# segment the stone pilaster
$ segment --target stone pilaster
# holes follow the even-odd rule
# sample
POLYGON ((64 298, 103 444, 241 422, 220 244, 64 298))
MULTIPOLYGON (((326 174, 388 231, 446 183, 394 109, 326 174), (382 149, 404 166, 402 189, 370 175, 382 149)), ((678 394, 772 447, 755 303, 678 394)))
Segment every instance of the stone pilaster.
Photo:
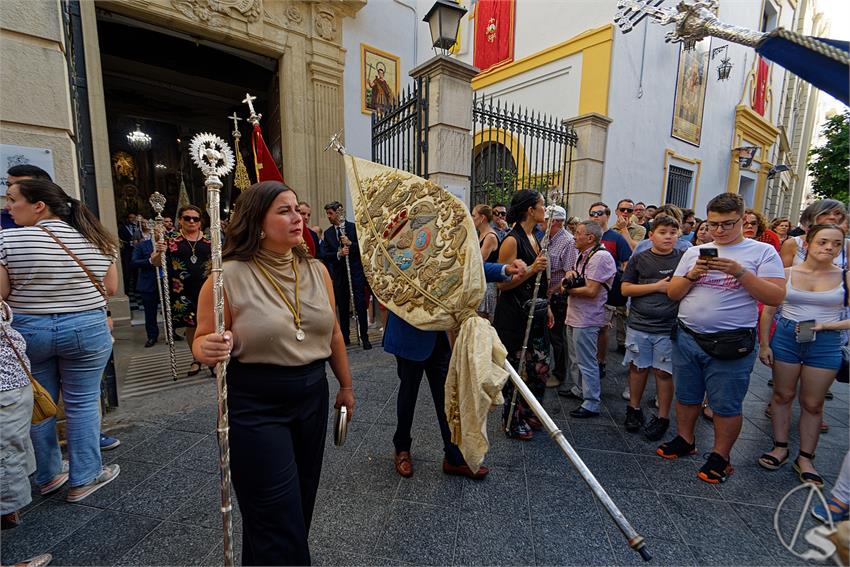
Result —
POLYGON ((568 215, 584 218, 586 212, 592 203, 600 200, 603 186, 603 174, 608 127, 612 121, 610 117, 596 113, 588 113, 571 119, 566 119, 562 122, 574 129, 578 138, 577 146, 574 150, 571 177, 570 197, 568 205, 568 215))
POLYGON ((410 76, 415 79, 422 76, 428 76, 430 81, 428 104, 429 129, 428 144, 428 175, 430 180, 439 185, 446 187, 455 194, 462 192, 466 197, 463 202, 468 202, 470 166, 472 147, 472 102, 473 94, 470 80, 480 72, 477 68, 449 57, 440 55, 429 60, 410 71, 410 76))

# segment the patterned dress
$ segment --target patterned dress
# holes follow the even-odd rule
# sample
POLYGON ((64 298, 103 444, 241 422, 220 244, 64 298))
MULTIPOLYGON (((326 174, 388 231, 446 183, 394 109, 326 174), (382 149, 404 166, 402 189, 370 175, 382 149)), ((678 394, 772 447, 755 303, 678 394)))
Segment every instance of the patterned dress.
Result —
POLYGON ((168 239, 167 252, 167 260, 173 328, 195 327, 197 323, 197 303, 201 288, 210 271, 211 249, 211 242, 205 233, 196 242, 188 240, 179 232, 168 239))

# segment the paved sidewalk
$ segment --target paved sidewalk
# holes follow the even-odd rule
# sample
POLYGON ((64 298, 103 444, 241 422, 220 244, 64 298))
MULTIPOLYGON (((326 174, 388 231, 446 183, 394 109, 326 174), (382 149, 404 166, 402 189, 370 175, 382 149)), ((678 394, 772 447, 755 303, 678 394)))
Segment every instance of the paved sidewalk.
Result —
MULTIPOLYGON (((315 565, 389 564, 462 565, 633 565, 642 564, 554 444, 544 433, 527 442, 507 440, 498 430, 498 414, 490 415, 491 451, 486 462, 493 472, 481 483, 441 474, 442 449, 428 388, 422 385, 414 429, 414 477, 402 480, 393 470, 391 437, 394 431, 396 379, 394 359, 377 347, 370 352, 354 351, 351 355, 358 404, 346 446, 336 449, 328 436, 321 487, 311 533, 315 565)), ((65 490, 48 499, 37 496, 26 510, 20 527, 2 533, 2 564, 7 565, 47 550, 54 554, 54 565, 221 565, 221 547, 213 381, 205 385, 187 387, 179 396, 172 391, 145 398, 144 406, 122 407, 112 421, 131 414, 133 422, 111 430, 123 443, 103 457, 121 465, 121 477, 77 506, 64 501, 65 490)), ((701 458, 667 462, 654 455, 655 445, 622 429, 625 403, 620 397, 626 374, 613 353, 609 358, 602 417, 576 421, 566 414, 575 405, 547 391, 545 406, 593 472, 646 540, 656 565, 769 565, 802 563, 781 547, 772 529, 774 508, 783 495, 798 484, 790 465, 772 474, 755 465, 755 458, 770 447, 770 422, 762 414, 768 393, 766 368, 757 365, 745 406, 746 423, 732 459, 737 472, 724 486, 710 486, 695 479, 701 458)), ((825 404, 831 431, 821 438, 816 464, 832 486, 848 444, 848 388, 835 384, 835 399, 825 404)), ((697 436, 699 450, 710 449, 712 430, 701 420, 697 436)), ((241 520, 235 511, 237 562, 239 557, 241 520)), ((797 521, 796 512, 783 518, 783 526, 797 521)))

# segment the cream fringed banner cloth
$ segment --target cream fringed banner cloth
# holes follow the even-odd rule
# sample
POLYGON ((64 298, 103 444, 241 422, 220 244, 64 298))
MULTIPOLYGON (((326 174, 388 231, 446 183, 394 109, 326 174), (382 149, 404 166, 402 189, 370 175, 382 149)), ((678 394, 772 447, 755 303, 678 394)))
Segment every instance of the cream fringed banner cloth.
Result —
POLYGON ((346 170, 351 193, 364 271, 373 292, 386 307, 410 324, 422 330, 457 332, 445 387, 446 401, 445 411, 452 434, 452 441, 458 445, 467 463, 474 472, 478 470, 489 447, 486 429, 489 408, 503 404, 501 390, 508 377, 504 367, 507 352, 490 323, 475 313, 485 291, 483 264, 473 222, 464 204, 444 189, 424 179, 402 171, 345 155, 346 170))

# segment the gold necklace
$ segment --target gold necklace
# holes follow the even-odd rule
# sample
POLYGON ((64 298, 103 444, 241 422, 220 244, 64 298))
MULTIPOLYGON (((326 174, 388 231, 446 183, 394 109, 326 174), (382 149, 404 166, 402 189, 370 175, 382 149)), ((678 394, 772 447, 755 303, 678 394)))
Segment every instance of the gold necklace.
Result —
POLYGON ((180 234, 189 245, 191 249, 190 261, 193 265, 197 263, 198 258, 195 252, 195 248, 197 244, 197 242, 201 239, 202 235, 194 241, 191 241, 187 236, 181 229, 180 234))
POLYGON ((294 297, 295 305, 294 307, 274 278, 264 265, 255 257, 253 261, 281 298, 293 316, 296 329, 295 336, 296 340, 300 342, 304 340, 306 335, 301 326, 301 308, 299 290, 299 275, 296 260, 293 256, 292 266, 295 276, 295 292, 294 297))

